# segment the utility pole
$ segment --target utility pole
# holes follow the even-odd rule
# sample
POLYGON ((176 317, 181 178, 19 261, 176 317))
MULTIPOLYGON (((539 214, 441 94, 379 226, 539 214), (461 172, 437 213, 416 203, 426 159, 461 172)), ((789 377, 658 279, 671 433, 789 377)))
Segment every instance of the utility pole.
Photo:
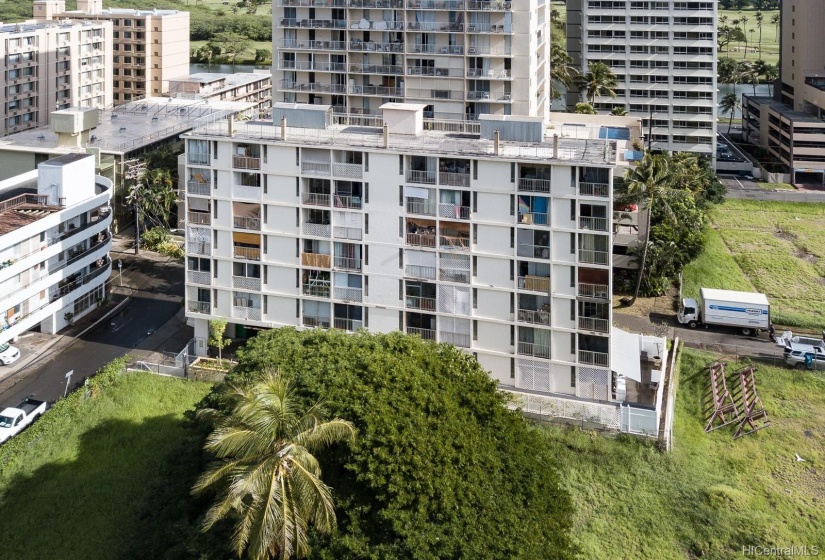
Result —
POLYGON ((135 159, 124 162, 125 168, 124 176, 126 180, 133 180, 137 183, 134 192, 133 200, 135 216, 135 255, 139 255, 140 231, 140 212, 139 214, 140 185, 144 177, 147 170, 146 162, 142 160, 135 159))

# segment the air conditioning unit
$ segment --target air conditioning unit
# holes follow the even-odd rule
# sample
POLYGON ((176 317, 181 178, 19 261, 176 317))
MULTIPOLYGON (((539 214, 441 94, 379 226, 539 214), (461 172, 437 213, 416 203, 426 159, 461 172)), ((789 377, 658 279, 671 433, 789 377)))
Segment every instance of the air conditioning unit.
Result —
POLYGON ((510 101, 511 99, 511 94, 504 94, 503 99, 506 101, 510 101))
POLYGON ((468 49, 468 53, 472 55, 477 54, 477 48, 475 47, 469 47, 468 49))

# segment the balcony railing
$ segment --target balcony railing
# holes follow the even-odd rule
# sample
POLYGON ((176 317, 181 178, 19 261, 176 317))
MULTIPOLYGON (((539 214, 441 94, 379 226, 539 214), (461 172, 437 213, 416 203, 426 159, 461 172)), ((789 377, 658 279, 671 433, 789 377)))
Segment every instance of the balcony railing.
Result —
POLYGON ((363 176, 363 168, 361 164, 337 163, 333 163, 333 176, 351 179, 361 179, 363 176))
POLYGON ((333 197, 334 206, 337 208, 358 209, 362 209, 362 200, 360 196, 340 195, 335 194, 333 197))
POLYGON ((430 248, 435 248, 435 235, 431 234, 407 233, 406 236, 406 244, 409 246, 425 247, 430 248))
POLYGON ((436 204, 429 202, 413 202, 408 199, 406 204, 407 212, 413 214, 431 216, 436 216, 436 204))
POLYGON ((334 328, 347 331, 353 332, 358 330, 362 328, 363 324, 361 320, 334 318, 333 324, 334 328))
POLYGON ((343 269, 348 270, 360 271, 362 267, 362 262, 360 258, 339 256, 335 256, 333 259, 333 263, 335 268, 343 269))
POLYGON ((470 284, 470 271, 468 270, 449 268, 439 268, 439 280, 444 281, 457 283, 470 284))
POLYGON ((579 221, 579 225, 580 229, 584 229, 589 230, 606 232, 608 227, 608 221, 606 218, 596 217, 592 217, 580 216, 579 221))
POLYGON ((549 214, 545 213, 533 212, 519 212, 518 217, 518 223, 526 225, 545 225, 545 226, 549 224, 549 214))
POLYGON ((356 302, 362 302, 362 288, 349 287, 333 286, 333 298, 335 299, 356 302))
POLYGON ((608 366, 609 362, 609 354, 605 353, 595 352, 583 350, 578 350, 579 364, 603 366, 608 366))
POLYGON ((517 256, 542 259, 550 259, 550 248, 547 246, 540 246, 529 244, 518 244, 517 249, 517 256))
POLYGON ((187 223, 194 225, 210 225, 211 221, 211 215, 207 212, 191 212, 187 212, 187 223))
POLYGON ((260 170, 261 160, 259 157, 254 157, 234 155, 232 160, 234 168, 243 169, 260 170))
POLYGON ((406 308, 411 309, 417 309, 429 311, 435 311, 436 307, 436 299, 434 298, 406 295, 406 308))
POLYGON ((442 250, 449 250, 467 252, 470 248, 470 241, 469 237, 443 235, 439 235, 439 245, 442 250))
POLYGON ((311 235, 321 237, 330 237, 332 228, 330 224, 303 223, 303 233, 307 235, 311 235))
POLYGON ((407 333, 417 335, 421 337, 422 339, 436 341, 436 331, 431 329, 426 329, 407 326, 407 333))
POLYGON ((607 183, 579 182, 579 196, 585 196, 602 197, 604 198, 609 197, 609 193, 610 189, 607 183))
POLYGON ((592 264, 607 265, 609 261, 609 253, 602 251, 579 249, 579 262, 592 264))
POLYGON ((518 185, 519 190, 529 192, 550 193, 551 189, 551 181, 546 179, 542 179, 520 178, 518 185))
POLYGON ((578 297, 607 300, 611 298, 608 285, 583 283, 579 283, 578 288, 578 297))
POLYGON ((315 297, 328 298, 330 295, 330 281, 326 280, 326 281, 317 280, 310 283, 302 283, 302 294, 315 297))
POLYGON ((329 329, 331 325, 329 316, 303 315, 303 326, 308 327, 324 328, 329 329))
POLYGON ((330 175, 331 168, 331 164, 327 162, 302 161, 301 165, 303 174, 308 174, 326 176, 330 175))
POLYGON ((235 258, 239 259, 259 261, 261 253, 260 248, 256 247, 239 247, 235 246, 233 253, 235 258))
POLYGON ((470 219, 470 207, 466 206, 461 206, 453 204, 441 203, 439 206, 439 216, 443 218, 460 219, 470 219))
POLYGON ((187 253, 202 255, 211 256, 211 244, 207 242, 199 242, 191 241, 187 243, 187 253))
POLYGON ((211 313, 211 302, 193 301, 189 301, 187 305, 187 310, 194 313, 207 314, 207 315, 211 313))
POLYGON ((537 310, 519 309, 517 315, 518 321, 528 323, 546 325, 550 325, 550 312, 548 311, 537 310))
POLYGON ((584 330, 603 333, 609 332, 610 325, 608 320, 606 319, 591 317, 579 317, 578 323, 578 327, 580 330, 584 330))
POLYGON ((439 185, 450 186, 469 187, 470 183, 470 175, 465 173, 443 172, 439 172, 439 185))
POLYGON ((439 336, 440 342, 454 345, 455 346, 465 348, 470 348, 471 344, 471 338, 469 334, 446 331, 440 331, 439 336))
POLYGON ((302 202, 305 204, 319 206, 330 206, 331 200, 331 195, 327 193, 302 192, 302 202))
POLYGON ((360 228, 353 227, 335 226, 333 230, 333 237, 338 239, 361 240, 363 235, 363 230, 360 228))
POLYGON ((261 228, 261 222, 260 218, 245 216, 236 216, 233 220, 234 227, 238 229, 242 229, 259 231, 261 228))
POLYGON ((412 277, 430 279, 435 279, 437 268, 429 266, 413 265, 409 264, 405 266, 405 274, 412 277))
POLYGON ((232 317, 237 319, 248 320, 261 321, 262 315, 262 309, 258 307, 233 306, 232 317))
POLYGON ((211 285, 211 276, 210 272, 206 271, 188 271, 188 279, 190 283, 205 285, 211 285))
POLYGON ((329 269, 330 267, 330 255, 318 253, 301 253, 301 264, 304 266, 329 269))
POLYGON ((233 288, 245 290, 257 291, 261 291, 261 278, 257 277, 233 276, 233 288))
POLYGON ((406 173, 406 180, 409 182, 423 184, 436 184, 436 171, 430 171, 408 170, 406 173))
POLYGON ((189 194, 206 196, 210 195, 210 189, 211 187, 209 183, 198 182, 198 181, 187 181, 187 187, 186 192, 189 194))
POLYGON ((547 345, 518 341, 518 354, 543 358, 550 358, 550 346, 547 345))

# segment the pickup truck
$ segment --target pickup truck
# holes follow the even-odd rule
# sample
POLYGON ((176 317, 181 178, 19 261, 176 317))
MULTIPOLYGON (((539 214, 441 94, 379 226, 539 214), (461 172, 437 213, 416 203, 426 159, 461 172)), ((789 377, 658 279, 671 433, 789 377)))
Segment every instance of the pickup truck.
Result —
POLYGON ((31 398, 26 398, 19 406, 6 408, 0 412, 0 443, 4 442, 20 432, 29 425, 46 411, 47 405, 45 401, 36 400, 31 398))
POLYGON ((804 346, 794 345, 794 348, 786 355, 785 360, 787 365, 796 369, 825 370, 825 352, 819 347, 814 347, 810 350, 804 346))

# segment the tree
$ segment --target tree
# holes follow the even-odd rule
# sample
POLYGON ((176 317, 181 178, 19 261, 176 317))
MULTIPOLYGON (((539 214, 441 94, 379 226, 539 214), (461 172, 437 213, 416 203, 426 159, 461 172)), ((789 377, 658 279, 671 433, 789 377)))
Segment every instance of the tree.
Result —
POLYGON ((775 33, 777 44, 779 41, 779 26, 781 19, 780 14, 772 14, 770 22, 775 25, 775 33))
POLYGON ((574 78, 577 74, 577 70, 573 65, 573 59, 567 52, 564 46, 557 43, 552 43, 550 53, 551 77, 550 86, 550 99, 557 99, 561 97, 561 93, 557 89, 553 87, 555 82, 569 88, 573 83, 574 78))
POLYGON ((766 80, 770 85, 770 95, 773 96, 774 92, 774 84, 779 77, 779 69, 777 65, 773 65, 767 64, 763 74, 766 80))
POLYGON ((552 26, 561 31, 563 31, 565 27, 565 20, 561 16, 560 12, 555 9, 551 9, 550 17, 552 26))
MULTIPOLYGON (((366 559, 487 558, 567 560, 574 557, 570 534, 573 513, 569 495, 560 485, 556 461, 544 435, 508 406, 496 383, 473 357, 450 345, 433 343, 400 333, 380 334, 282 328, 261 332, 238 351, 238 364, 229 375, 228 383, 256 382, 264 372, 280 369, 294 384, 298 404, 307 405, 324 400, 330 417, 351 420, 359 436, 348 446, 340 445, 316 454, 326 484, 335 489, 337 531, 326 536, 311 532, 312 559, 362 558, 366 559)), ((223 410, 222 391, 217 388, 204 405, 223 410)))
POLYGON ((575 105, 574 109, 574 113, 581 114, 594 115, 598 113, 590 103, 580 102, 575 105))
POLYGON ((625 108, 621 106, 616 106, 611 110, 611 115, 616 116, 627 116, 627 112, 625 108))
POLYGON ((339 442, 353 439, 355 432, 352 423, 340 419, 326 420, 326 410, 321 402, 303 409, 292 385, 278 373, 268 372, 253 381, 227 384, 223 397, 225 414, 213 409, 202 409, 198 416, 217 419, 214 430, 207 439, 204 449, 218 458, 207 469, 192 488, 195 496, 211 489, 217 490, 217 499, 205 516, 202 530, 207 531, 220 520, 231 519, 235 524, 231 547, 239 558, 245 555, 254 560, 277 558, 305 557, 309 552, 309 528, 324 534, 331 533, 336 524, 331 488, 321 481, 321 468, 313 453, 339 442))
MULTIPOLYGON (((237 57, 247 51, 251 47, 251 42, 247 36, 237 33, 228 31, 218 33, 210 40, 209 44, 220 48, 220 53, 226 56, 233 67, 233 72, 237 57)), ((233 9, 237 10, 237 6, 233 6, 233 9)))
POLYGON ((257 64, 264 64, 271 60, 272 54, 270 50, 266 49, 256 49, 254 63, 257 64))
POLYGON ((748 20, 747 16, 742 15, 739 20, 742 25, 742 29, 745 45, 743 57, 743 60, 745 60, 747 55, 748 50, 747 27, 746 27, 748 20))
POLYGON ((208 345, 218 350, 219 356, 219 363, 222 363, 222 350, 231 344, 231 339, 223 337, 227 326, 227 321, 223 319, 213 319, 209 321, 209 334, 208 345))
POLYGON ((167 228, 173 206, 178 198, 173 188, 172 176, 168 170, 160 168, 156 168, 147 170, 142 179, 135 181, 128 190, 126 202, 137 209, 137 217, 139 227, 144 230, 147 222, 153 226, 167 228))
POLYGON ((739 98, 734 92, 726 93, 720 102, 720 106, 723 114, 729 113, 730 117, 729 124, 728 133, 730 133, 733 117, 736 111, 741 105, 739 98))
POLYGON ((764 14, 758 10, 755 16, 756 24, 758 28, 759 32, 758 43, 758 53, 761 59, 762 50, 761 52, 762 32, 762 26, 764 18, 764 14))
MULTIPOLYGON (((717 36, 717 42, 719 50, 726 47, 726 57, 729 57, 730 53, 730 44, 733 42, 745 41, 744 33, 737 27, 722 26, 724 27, 719 28, 717 36)), ((739 21, 734 19, 734 25, 738 25, 739 21)))
POLYGON ((586 99, 591 105, 595 105, 595 99, 597 95, 603 96, 616 97, 615 88, 618 86, 615 74, 612 71, 609 66, 602 62, 589 62, 587 72, 583 75, 577 76, 574 81, 579 87, 585 90, 586 95, 586 99))

